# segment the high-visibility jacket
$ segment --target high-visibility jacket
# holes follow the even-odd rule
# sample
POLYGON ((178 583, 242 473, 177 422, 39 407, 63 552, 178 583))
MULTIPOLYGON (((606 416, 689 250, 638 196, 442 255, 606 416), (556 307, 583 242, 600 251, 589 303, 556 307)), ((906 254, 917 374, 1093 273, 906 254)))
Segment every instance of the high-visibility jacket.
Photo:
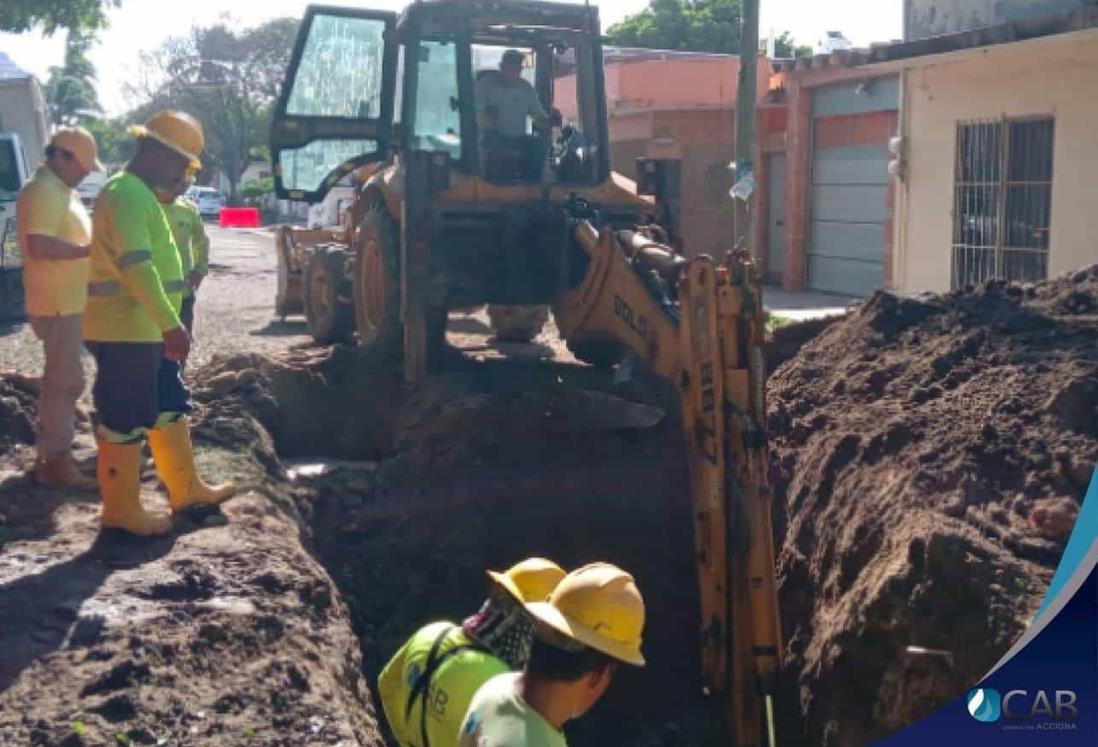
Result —
POLYGON ((191 201, 183 197, 179 197, 173 202, 163 206, 169 221, 174 240, 179 251, 184 279, 189 281, 183 295, 188 298, 194 293, 189 282, 196 278, 205 276, 208 272, 208 262, 210 241, 206 233, 202 219, 196 205, 191 201))
POLYGON ((378 679, 378 690, 382 706, 394 735, 402 747, 433 747, 456 747, 462 722, 475 693, 483 684, 496 675, 508 671, 506 663, 475 644, 460 627, 448 622, 436 622, 421 628, 396 653, 381 672, 378 679), (435 670, 429 680, 417 687, 417 683, 429 668, 435 670), (428 744, 423 738, 424 726, 428 744), (424 716, 424 702, 428 706, 424 716))
POLYGON ((86 245, 90 240, 91 222, 77 192, 62 181, 47 165, 43 164, 19 193, 16 208, 17 213, 16 224, 18 237, 23 253, 23 278, 27 313, 32 316, 68 315, 81 313, 85 308, 89 266, 88 259, 48 260, 32 258, 27 251, 27 236, 40 235, 56 238, 78 246, 86 245))
POLYGON ((143 342, 160 342, 163 332, 181 325, 179 314, 184 286, 181 261, 165 214, 153 191, 138 177, 124 170, 108 179, 97 198, 94 211, 88 301, 84 317, 84 339, 92 341, 143 342))

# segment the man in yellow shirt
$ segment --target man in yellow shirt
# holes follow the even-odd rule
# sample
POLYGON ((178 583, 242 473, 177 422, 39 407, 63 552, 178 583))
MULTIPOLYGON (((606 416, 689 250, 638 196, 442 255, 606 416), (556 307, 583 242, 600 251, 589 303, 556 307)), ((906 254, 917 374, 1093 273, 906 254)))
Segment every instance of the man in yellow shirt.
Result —
POLYGON ((208 262, 210 242, 197 206, 183 195, 194 183, 194 170, 188 170, 186 180, 174 191, 157 193, 169 222, 174 240, 179 250, 185 284, 180 317, 189 334, 193 336, 194 326, 194 308, 197 291, 208 272, 208 262))
POLYGON ((188 168, 198 168, 204 140, 200 124, 189 114, 168 110, 153 115, 144 126, 130 128, 138 138, 136 154, 127 167, 106 182, 95 203, 88 306, 84 317, 84 339, 96 359, 97 371, 93 394, 97 415, 98 479, 102 500, 101 525, 141 535, 159 535, 171 530, 171 518, 144 510, 140 502, 141 444, 147 436, 158 473, 167 487, 172 511, 219 504, 235 491, 231 484, 209 487, 197 475, 186 415, 190 410, 189 394, 180 377, 180 365, 190 351, 190 338, 178 317, 185 283, 179 254, 156 192, 174 192, 185 179, 188 168))
POLYGON ((45 363, 41 382, 35 475, 41 484, 94 488, 96 482, 80 473, 70 453, 74 434, 75 404, 85 386, 81 357, 81 324, 87 296, 91 223, 75 188, 92 170, 102 170, 93 136, 82 128, 61 128, 55 133, 45 151, 45 160, 17 198, 17 232, 24 259, 23 277, 26 294, 26 309, 33 332, 43 342, 45 363))

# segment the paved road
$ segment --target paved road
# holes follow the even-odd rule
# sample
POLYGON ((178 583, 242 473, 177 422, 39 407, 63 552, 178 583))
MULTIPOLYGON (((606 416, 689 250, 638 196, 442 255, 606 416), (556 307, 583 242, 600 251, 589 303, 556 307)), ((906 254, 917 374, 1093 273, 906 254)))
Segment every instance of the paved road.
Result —
MULTIPOLYGON (((207 229, 211 238, 211 271, 199 293, 196 311, 195 341, 191 361, 192 367, 201 366, 218 353, 253 352, 273 352, 308 340, 303 319, 293 318, 282 324, 274 317, 273 306, 276 284, 276 265, 271 234, 264 231, 222 229, 208 224, 207 229)), ((0 326, 0 370, 12 369, 31 375, 39 375, 42 366, 41 347, 26 324, 0 326)), ((86 366, 91 373, 91 359, 86 357, 86 366)))

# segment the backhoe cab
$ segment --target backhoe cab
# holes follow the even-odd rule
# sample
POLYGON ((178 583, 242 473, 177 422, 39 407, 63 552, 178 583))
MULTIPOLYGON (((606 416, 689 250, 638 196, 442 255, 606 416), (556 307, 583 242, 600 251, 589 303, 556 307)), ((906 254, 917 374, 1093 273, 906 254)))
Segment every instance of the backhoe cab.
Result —
MULTIPOLYGON (((351 182, 357 194, 340 231, 302 232, 281 228, 276 242, 281 265, 277 310, 283 316, 303 309, 315 337, 325 342, 348 338, 355 330, 361 345, 404 350, 409 377, 424 373, 428 351, 441 343, 446 309, 484 305, 543 307, 581 282, 588 258, 566 234, 566 210, 572 194, 587 199, 612 226, 629 227, 652 210, 652 200, 638 196, 632 182, 610 172, 598 9, 593 6, 525 0, 420 0, 401 13, 310 5, 302 23, 273 121, 271 137, 276 193, 285 199, 319 202, 337 184, 351 182), (523 57, 522 77, 531 84, 549 121, 529 116, 523 137, 498 138, 490 107, 484 105, 483 92, 500 74, 500 62, 507 50, 517 50, 523 57), (572 72, 567 93, 559 81, 572 72), (562 107, 573 116, 556 117, 562 107)), ((606 340, 571 340, 576 352, 591 361, 616 363, 619 344, 606 340)), ((529 339, 538 332, 545 313, 534 309, 526 328, 506 336, 529 339)), ((492 319, 517 319, 515 314, 496 313, 492 319)))

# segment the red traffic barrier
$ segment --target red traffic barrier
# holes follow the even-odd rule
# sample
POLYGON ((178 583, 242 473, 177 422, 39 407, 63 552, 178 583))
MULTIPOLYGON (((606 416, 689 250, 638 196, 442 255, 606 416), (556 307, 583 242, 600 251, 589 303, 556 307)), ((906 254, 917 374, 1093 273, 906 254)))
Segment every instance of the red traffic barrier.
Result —
POLYGON ((260 227, 260 212, 258 208, 252 207, 227 207, 221 209, 219 213, 219 227, 230 227, 253 228, 260 227))

